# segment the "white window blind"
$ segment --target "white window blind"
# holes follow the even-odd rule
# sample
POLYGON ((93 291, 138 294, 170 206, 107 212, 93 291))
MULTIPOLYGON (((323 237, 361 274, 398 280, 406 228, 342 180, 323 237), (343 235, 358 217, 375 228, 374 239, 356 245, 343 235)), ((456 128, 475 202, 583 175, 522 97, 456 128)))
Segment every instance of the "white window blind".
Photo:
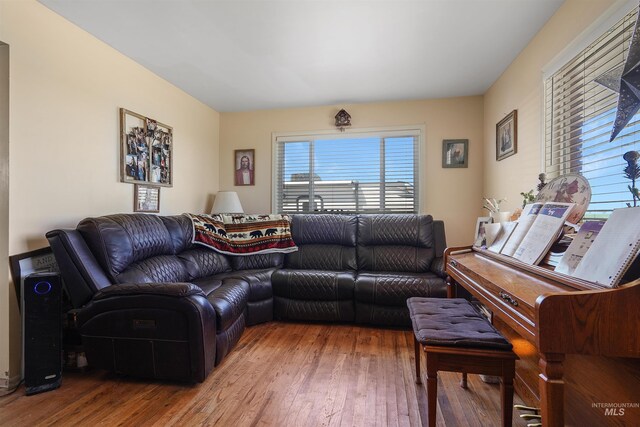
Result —
POLYGON ((594 81, 606 72, 624 64, 637 13, 637 7, 558 71, 545 81, 545 139, 544 168, 549 178, 572 172, 580 173, 588 179, 592 190, 591 202, 585 218, 607 217, 611 210, 623 207, 633 199, 626 186, 630 183, 622 173, 626 163, 622 157, 625 152, 640 149, 640 114, 637 114, 613 142, 609 142, 617 105, 618 93, 594 81))
POLYGON ((381 132, 362 134, 335 134, 298 137, 294 136, 275 137, 274 183, 274 195, 275 211, 282 213, 418 213, 418 155, 420 130, 405 131, 381 132))

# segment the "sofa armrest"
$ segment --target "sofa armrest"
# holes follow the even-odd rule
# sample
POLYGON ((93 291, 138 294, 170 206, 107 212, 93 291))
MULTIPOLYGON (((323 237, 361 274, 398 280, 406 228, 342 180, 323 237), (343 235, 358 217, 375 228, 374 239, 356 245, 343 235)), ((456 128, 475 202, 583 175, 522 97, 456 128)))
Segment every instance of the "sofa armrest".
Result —
POLYGON ((112 285, 101 289, 93 298, 94 301, 108 298, 116 296, 149 295, 154 295, 172 297, 186 297, 196 295, 205 296, 201 288, 191 283, 147 283, 125 284, 112 285))
POLYGON ((431 272, 444 279, 446 279, 447 274, 446 274, 445 270, 445 266, 444 257, 436 257, 438 258, 434 258, 429 268, 431 272))
POLYGON ((446 237, 444 223, 442 220, 433 220, 434 243, 435 257, 432 262, 429 269, 431 272, 444 279, 446 279, 444 252, 447 246, 446 243, 446 237))
POLYGON ((194 382, 201 382, 214 367, 216 348, 216 313, 200 288, 190 283, 147 283, 114 285, 104 288, 86 305, 78 311, 77 318, 80 332, 90 365, 114 371, 137 376, 194 382))
POLYGON ((434 242, 434 246, 436 259, 444 256, 444 252, 447 246, 446 241, 446 236, 444 222, 441 220, 433 220, 434 242))
POLYGON ((76 230, 59 230, 49 231, 46 235, 59 267, 65 287, 70 297, 74 308, 79 308, 89 302, 96 292, 101 288, 107 287, 113 283, 102 268, 89 248, 80 233, 76 230))

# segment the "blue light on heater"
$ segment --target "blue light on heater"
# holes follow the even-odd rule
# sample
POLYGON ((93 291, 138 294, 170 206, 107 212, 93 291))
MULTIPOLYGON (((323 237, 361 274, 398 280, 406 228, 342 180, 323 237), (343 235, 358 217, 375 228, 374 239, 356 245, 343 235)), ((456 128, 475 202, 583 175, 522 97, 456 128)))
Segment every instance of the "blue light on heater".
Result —
POLYGON ((50 292, 52 288, 52 287, 50 283, 45 281, 42 281, 35 284, 34 289, 35 292, 40 295, 44 295, 50 292))

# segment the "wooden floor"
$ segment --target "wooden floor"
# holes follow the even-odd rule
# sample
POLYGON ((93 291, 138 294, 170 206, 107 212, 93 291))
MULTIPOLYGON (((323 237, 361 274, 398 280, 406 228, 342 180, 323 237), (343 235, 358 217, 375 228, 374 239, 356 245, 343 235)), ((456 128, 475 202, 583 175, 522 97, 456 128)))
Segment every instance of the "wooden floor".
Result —
MULTIPOLYGON (((69 425, 125 425, 129 426, 152 425, 287 426, 426 426, 426 398, 424 388, 414 383, 413 335, 408 331, 386 330, 348 325, 316 325, 273 322, 247 328, 235 349, 209 376, 204 383, 193 385, 153 382, 122 377, 102 371, 64 374, 62 387, 58 390, 26 397, 22 385, 15 393, 0 398, 0 426, 69 425)), ((469 375, 469 390, 458 387, 459 374, 439 373, 438 426, 500 426, 499 386, 482 383, 476 375, 469 375)), ((514 425, 527 426, 515 413, 514 425)), ((517 395, 514 402, 521 403, 517 395)))

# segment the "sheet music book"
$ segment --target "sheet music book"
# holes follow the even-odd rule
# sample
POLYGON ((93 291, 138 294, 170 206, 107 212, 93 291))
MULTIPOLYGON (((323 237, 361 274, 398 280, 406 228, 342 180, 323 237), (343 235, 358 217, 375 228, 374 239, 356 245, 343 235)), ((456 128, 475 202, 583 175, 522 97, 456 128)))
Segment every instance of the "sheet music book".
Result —
POLYGON ((509 238, 501 252, 503 254, 509 256, 513 256, 515 252, 527 233, 527 232, 533 223, 538 213, 542 207, 544 203, 533 203, 525 205, 525 206, 521 215, 517 221, 518 225, 509 238))
POLYGON ((578 278, 597 283, 609 287, 616 287, 626 271, 637 256, 640 250, 640 207, 615 209, 602 228, 597 237, 578 265, 573 275, 578 278))
POLYGON ((535 265, 539 264, 559 235, 566 219, 575 205, 575 203, 547 202, 542 206, 522 241, 515 252, 514 257, 519 260, 528 264, 535 265))
POLYGON ((493 243, 487 249, 498 254, 502 250, 518 224, 515 220, 514 222, 506 222, 501 224, 501 228, 493 243))
POLYGON ((606 221, 600 220, 596 220, 594 221, 586 221, 580 228, 576 236, 575 236, 555 268, 555 271, 563 274, 572 275, 587 251, 595 240, 606 221))
POLYGON ((487 247, 491 246, 498 237, 502 228, 501 223, 491 223, 485 225, 485 243, 487 247))

